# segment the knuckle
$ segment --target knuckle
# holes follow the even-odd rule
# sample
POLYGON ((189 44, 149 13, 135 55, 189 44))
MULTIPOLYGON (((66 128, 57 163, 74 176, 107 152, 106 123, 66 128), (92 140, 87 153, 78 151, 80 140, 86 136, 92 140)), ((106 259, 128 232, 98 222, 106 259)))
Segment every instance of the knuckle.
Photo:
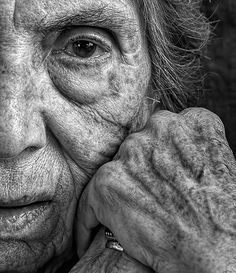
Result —
POLYGON ((183 122, 184 120, 181 115, 169 111, 163 110, 161 110, 153 115, 152 117, 151 115, 150 121, 148 124, 148 129, 155 133, 157 136, 162 134, 166 132, 167 134, 172 133, 173 130, 178 129, 181 124, 182 127, 184 123, 183 122))
POLYGON ((116 159, 121 159, 121 161, 129 165, 129 168, 134 169, 132 168, 144 162, 144 156, 149 152, 150 148, 150 142, 146 133, 144 131, 143 133, 139 132, 141 133, 136 133, 129 136, 123 143, 120 147, 119 151, 117 155, 116 159))
POLYGON ((154 126, 157 124, 161 123, 159 122, 164 123, 161 121, 165 121, 165 123, 168 123, 170 120, 175 119, 178 117, 178 114, 165 110, 161 110, 153 114, 150 118, 150 124, 154 126))
POLYGON ((143 140, 138 133, 134 133, 136 134, 133 134, 127 137, 127 139, 122 143, 120 147, 121 147, 121 151, 124 153, 131 153, 135 150, 137 150, 137 146, 138 148, 141 144, 142 145, 143 140))
POLYGON ((110 184, 110 179, 112 182, 115 170, 115 167, 113 162, 109 162, 100 167, 96 174, 95 175, 95 183, 98 187, 107 186, 105 185, 110 184))
POLYGON ((176 132, 181 131, 186 127, 187 127, 184 121, 181 116, 178 116, 169 121, 168 127, 167 128, 169 133, 173 135, 177 134, 176 133, 176 132))
POLYGON ((122 166, 120 162, 118 161, 114 161, 105 164, 101 167, 100 168, 96 174, 95 173, 93 184, 94 182, 94 194, 98 195, 100 199, 104 201, 105 202, 111 203, 111 198, 113 202, 113 200, 112 196, 116 193, 123 191, 124 184, 123 182, 123 178, 124 176, 122 166))
POLYGON ((224 130, 224 125, 222 121, 218 115, 214 113, 207 109, 203 108, 188 108, 181 112, 181 116, 182 114, 186 119, 188 121, 191 123, 201 125, 202 128, 207 130, 209 128, 214 128, 214 129, 223 133, 224 133, 225 129, 224 130))
POLYGON ((99 195, 100 198, 106 195, 107 190, 107 186, 110 184, 110 180, 112 181, 111 177, 112 173, 112 168, 107 164, 106 164, 99 168, 99 169, 93 178, 92 184, 93 183, 94 194, 99 195))
POLYGON ((191 107, 193 108, 188 108, 184 110, 180 113, 182 115, 189 119, 205 120, 206 119, 207 121, 210 117, 214 116, 218 116, 209 110, 204 108, 198 107, 191 107))

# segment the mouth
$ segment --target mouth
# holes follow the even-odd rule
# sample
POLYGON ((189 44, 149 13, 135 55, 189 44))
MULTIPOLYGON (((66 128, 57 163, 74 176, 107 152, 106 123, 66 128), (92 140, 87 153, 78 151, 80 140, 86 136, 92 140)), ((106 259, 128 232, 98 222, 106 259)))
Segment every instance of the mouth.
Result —
POLYGON ((17 205, 16 203, 12 205, 8 204, 3 206, 0 205, 0 236, 2 239, 15 238, 25 236, 23 237, 31 236, 33 232, 43 232, 43 229, 41 229, 48 219, 49 219, 53 209, 53 205, 51 201, 40 201, 32 203, 28 204, 29 203, 23 204, 21 203, 17 205))

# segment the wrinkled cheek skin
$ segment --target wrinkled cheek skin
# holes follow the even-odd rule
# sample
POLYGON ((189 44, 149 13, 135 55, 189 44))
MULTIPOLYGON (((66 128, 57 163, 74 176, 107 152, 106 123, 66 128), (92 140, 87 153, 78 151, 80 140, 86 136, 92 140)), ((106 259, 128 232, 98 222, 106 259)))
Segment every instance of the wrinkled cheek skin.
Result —
MULTIPOLYGON (((106 162, 111 161, 118 148, 129 132, 129 130, 134 130, 144 126, 149 114, 145 96, 148 88, 150 71, 147 61, 144 57, 136 66, 132 66, 124 64, 115 63, 108 69, 100 72, 99 77, 96 73, 92 78, 88 72, 84 79, 82 75, 76 77, 82 79, 78 88, 78 90, 70 88, 70 84, 75 80, 72 77, 67 79, 69 96, 74 95, 73 101, 62 93, 66 91, 61 89, 62 84, 61 79, 65 77, 53 78, 56 88, 49 87, 46 82, 41 95, 44 109, 45 121, 57 144, 58 153, 65 167, 63 173, 61 170, 59 187, 62 192, 57 196, 61 206, 57 206, 60 211, 61 224, 59 223, 60 232, 51 244, 52 246, 47 253, 49 258, 53 256, 52 251, 60 254, 64 248, 70 244, 72 233, 72 227, 76 203, 82 191, 89 180, 100 166, 106 162), (102 94, 92 99, 93 103, 77 103, 79 95, 83 91, 85 94, 102 94), (91 84, 87 84, 90 79, 91 84), (65 233, 65 225, 67 228, 65 233), (64 245, 59 245, 63 242, 64 245)), ((73 84, 73 88, 78 85, 73 84)), ((89 95, 87 101, 90 101, 89 95)))
MULTIPOLYGON (((145 65, 142 65, 140 60, 140 66, 136 67, 129 66, 125 65, 115 68, 108 73, 109 89, 112 90, 113 95, 118 101, 120 105, 116 114, 117 121, 132 130, 137 130, 144 126, 150 112, 148 105, 147 95, 148 95, 147 91, 149 82, 148 71, 149 73, 149 67, 145 65)), ((105 107, 109 108, 109 105, 105 107)))
MULTIPOLYGON (((78 177, 84 176, 91 177, 98 168, 106 162, 111 160, 120 145, 129 132, 143 126, 148 118, 149 114, 149 106, 146 97, 147 90, 149 86, 150 72, 149 61, 146 56, 142 56, 135 65, 129 65, 115 59, 109 65, 105 64, 102 68, 89 68, 85 71, 70 69, 62 69, 57 63, 53 62, 49 63, 50 76, 56 88, 53 89, 45 83, 42 93, 44 111, 47 124, 50 129, 59 142, 64 153, 71 159, 69 165, 73 163, 72 171, 77 170, 74 180, 78 181, 78 177)), ((145 55, 140 52, 139 55, 145 55)))

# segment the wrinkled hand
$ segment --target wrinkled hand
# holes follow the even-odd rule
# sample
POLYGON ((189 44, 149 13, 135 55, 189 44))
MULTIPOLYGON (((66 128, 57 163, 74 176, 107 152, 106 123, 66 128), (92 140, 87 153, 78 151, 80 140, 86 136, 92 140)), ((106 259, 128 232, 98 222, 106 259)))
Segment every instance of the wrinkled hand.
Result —
POLYGON ((106 243, 106 239, 104 235, 104 227, 98 233, 86 253, 80 260, 76 266, 69 272, 72 273, 131 273, 154 273, 153 271, 132 258, 124 252, 119 252, 111 249, 105 248, 106 243))
POLYGON ((80 256, 84 254, 91 242, 91 232, 100 223, 109 228, 130 256, 159 273, 211 273, 236 272, 236 165, 234 157, 225 137, 223 124, 215 114, 200 108, 191 108, 177 114, 166 111, 160 111, 154 114, 143 131, 130 135, 123 143, 113 161, 106 164, 100 168, 88 185, 80 199, 77 217, 77 234, 78 252, 80 256))

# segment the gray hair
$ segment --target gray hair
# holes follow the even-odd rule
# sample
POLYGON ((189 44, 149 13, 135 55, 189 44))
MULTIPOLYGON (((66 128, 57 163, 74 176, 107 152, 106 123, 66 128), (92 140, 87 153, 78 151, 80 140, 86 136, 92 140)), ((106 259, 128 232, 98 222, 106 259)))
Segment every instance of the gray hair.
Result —
POLYGON ((137 0, 137 3, 143 23, 144 30, 146 34, 152 66, 152 93, 151 95, 153 99, 160 100, 163 109, 177 112, 189 106, 198 97, 198 92, 201 88, 201 78, 199 72, 201 56, 209 37, 210 31, 210 27, 204 16, 200 11, 200 0, 137 0))

